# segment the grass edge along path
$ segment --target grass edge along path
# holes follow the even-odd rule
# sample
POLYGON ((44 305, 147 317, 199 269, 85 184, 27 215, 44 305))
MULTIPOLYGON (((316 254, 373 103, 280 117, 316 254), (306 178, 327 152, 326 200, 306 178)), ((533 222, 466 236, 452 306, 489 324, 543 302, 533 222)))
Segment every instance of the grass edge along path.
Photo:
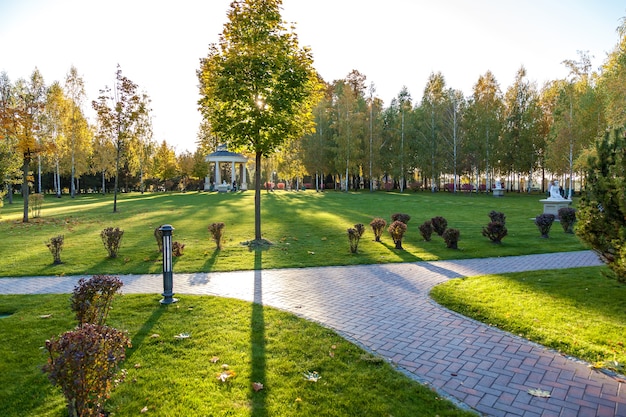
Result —
MULTIPOLYGON (((150 416, 186 415, 191 416, 351 416, 374 415, 413 416, 417 415, 464 416, 476 415, 459 408, 435 392, 404 375, 379 357, 368 353, 325 327, 273 308, 243 301, 207 296, 186 296, 177 305, 160 306, 155 295, 124 295, 114 301, 108 324, 128 332, 133 344, 123 365, 128 371, 127 379, 114 390, 105 408, 113 416, 138 415, 144 410, 150 416), (233 373, 224 382, 218 378, 225 369, 233 373), (320 378, 315 382, 309 379, 314 372, 320 378), (255 390, 254 382, 263 384, 263 389, 255 390), (189 338, 175 338, 185 333, 189 338)), ((58 417, 66 415, 64 400, 59 390, 50 384, 40 369, 47 357, 42 347, 46 339, 71 329, 75 324, 66 295, 0 296, 2 310, 12 315, 0 320, 0 333, 4 335, 0 345, 0 414, 6 417, 31 416, 58 417)))
POLYGON ((450 280, 434 287, 429 295, 439 304, 462 315, 522 337, 567 355, 584 360, 597 368, 605 368, 626 375, 626 309, 626 286, 607 276, 608 267, 585 267, 573 269, 540 271, 469 277, 450 280))

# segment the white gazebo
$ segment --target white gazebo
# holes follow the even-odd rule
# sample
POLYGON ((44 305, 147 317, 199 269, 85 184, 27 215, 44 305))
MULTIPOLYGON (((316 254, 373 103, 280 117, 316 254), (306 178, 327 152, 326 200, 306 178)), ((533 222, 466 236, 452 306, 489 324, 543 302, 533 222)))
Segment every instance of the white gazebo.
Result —
MULTIPOLYGON (((246 166, 248 159, 244 155, 237 153, 228 151, 225 145, 219 145, 216 151, 206 156, 205 160, 210 163, 212 162, 215 164, 214 173, 214 179, 215 185, 214 190, 224 192, 231 190, 233 186, 233 183, 237 181, 237 177, 236 164, 239 164, 240 174, 239 174, 241 190, 247 190, 246 166), (222 178, 222 164, 231 164, 230 177, 230 181, 226 182, 226 178, 222 178)), ((205 178, 204 190, 210 190, 211 188, 210 175, 205 178)))

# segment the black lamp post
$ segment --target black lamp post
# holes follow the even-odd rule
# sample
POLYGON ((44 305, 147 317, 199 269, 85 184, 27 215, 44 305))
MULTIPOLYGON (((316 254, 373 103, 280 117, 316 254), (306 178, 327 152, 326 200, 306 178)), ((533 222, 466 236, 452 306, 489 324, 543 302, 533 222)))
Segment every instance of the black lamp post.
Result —
POLYGON ((172 233, 174 229, 171 225, 167 224, 162 226, 158 229, 162 232, 163 254, 163 282, 164 292, 162 293, 163 299, 159 302, 165 305, 174 303, 179 300, 173 297, 173 281, 172 258, 172 233))

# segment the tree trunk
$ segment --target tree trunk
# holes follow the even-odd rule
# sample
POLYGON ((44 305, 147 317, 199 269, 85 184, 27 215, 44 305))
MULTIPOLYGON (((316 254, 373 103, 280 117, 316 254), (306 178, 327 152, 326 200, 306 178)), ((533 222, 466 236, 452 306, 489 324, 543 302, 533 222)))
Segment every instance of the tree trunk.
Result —
POLYGON ((255 176, 255 241, 260 243, 262 238, 261 235, 261 167, 262 153, 257 151, 255 161, 256 165, 255 176))
POLYGON ((28 213, 29 209, 29 193, 28 180, 28 176, 30 161, 30 156, 24 156, 22 170, 22 178, 23 180, 22 185, 23 207, 23 222, 26 223, 29 221, 28 213))

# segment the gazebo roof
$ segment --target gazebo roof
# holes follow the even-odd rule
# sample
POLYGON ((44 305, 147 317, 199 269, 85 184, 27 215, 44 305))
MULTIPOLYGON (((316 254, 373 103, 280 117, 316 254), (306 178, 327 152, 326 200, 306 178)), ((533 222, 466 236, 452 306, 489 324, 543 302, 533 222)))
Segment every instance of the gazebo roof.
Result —
POLYGON ((233 152, 228 151, 225 145, 219 145, 216 151, 210 154, 205 158, 207 162, 237 162, 246 163, 248 160, 248 158, 241 154, 233 152))

